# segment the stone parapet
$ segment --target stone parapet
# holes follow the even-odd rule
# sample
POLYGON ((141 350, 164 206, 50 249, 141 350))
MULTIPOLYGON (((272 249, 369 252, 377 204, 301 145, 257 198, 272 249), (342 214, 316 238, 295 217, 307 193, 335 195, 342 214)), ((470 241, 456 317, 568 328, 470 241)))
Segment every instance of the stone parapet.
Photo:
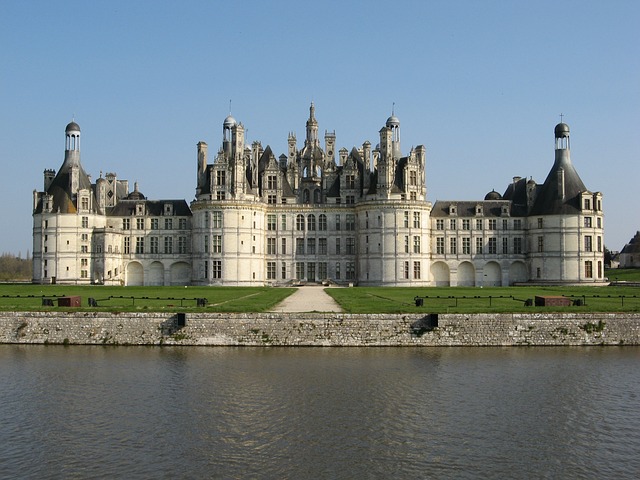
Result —
POLYGON ((420 315, 412 314, 375 314, 363 315, 336 313, 258 313, 242 314, 220 313, 186 313, 183 318, 185 326, 181 327, 177 313, 35 312, 0 312, 0 343, 35 344, 142 345, 258 346, 523 346, 640 345, 640 314, 618 313, 588 313, 462 314, 420 315))

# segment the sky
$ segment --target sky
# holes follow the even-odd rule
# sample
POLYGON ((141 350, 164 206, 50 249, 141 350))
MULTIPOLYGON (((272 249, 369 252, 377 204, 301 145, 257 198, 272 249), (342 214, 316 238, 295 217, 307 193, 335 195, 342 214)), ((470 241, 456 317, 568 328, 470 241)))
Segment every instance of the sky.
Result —
POLYGON ((554 126, 562 119, 571 127, 571 158, 587 189, 604 192, 605 246, 620 251, 640 227, 640 3, 635 0, 491 1, 253 1, 57 1, 1 0, 0 5, 0 160, 5 169, 0 178, 1 219, 0 252, 26 255, 32 248, 33 190, 43 190, 43 170, 60 168, 64 157, 64 128, 73 119, 81 126, 81 164, 95 181, 103 171, 139 184, 140 191, 150 199, 194 199, 198 141, 208 142, 211 161, 222 142, 222 121, 230 113, 245 126, 247 143, 258 140, 277 154, 286 153, 288 132, 295 132, 301 149, 311 101, 315 104, 321 139, 325 130, 335 131, 338 149, 379 142, 379 131, 393 111, 399 119, 403 155, 419 144, 427 148, 427 200, 481 200, 491 189, 503 193, 515 175, 543 183, 554 162, 554 126))

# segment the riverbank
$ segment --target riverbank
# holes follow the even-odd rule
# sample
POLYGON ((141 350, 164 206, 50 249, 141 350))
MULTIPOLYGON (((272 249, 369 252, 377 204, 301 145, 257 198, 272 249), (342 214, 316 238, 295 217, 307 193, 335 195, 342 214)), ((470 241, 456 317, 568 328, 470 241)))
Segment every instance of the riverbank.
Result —
POLYGON ((262 346, 535 346, 640 345, 640 314, 620 313, 441 314, 437 315, 403 314, 376 314, 362 315, 338 313, 254 313, 250 314, 212 313, 120 313, 98 312, 0 312, 0 343, 17 344, 138 345, 262 346))

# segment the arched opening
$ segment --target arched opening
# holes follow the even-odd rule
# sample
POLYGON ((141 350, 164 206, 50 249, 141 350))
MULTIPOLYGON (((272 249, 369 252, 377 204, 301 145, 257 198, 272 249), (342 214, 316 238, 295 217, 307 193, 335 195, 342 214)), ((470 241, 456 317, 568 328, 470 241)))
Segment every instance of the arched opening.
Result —
POLYGON ((502 278, 501 280, 502 273, 500 265, 496 262, 488 262, 483 269, 483 286, 502 286, 502 278))
POLYGON ((475 286, 475 268, 471 262, 463 262, 458 266, 457 273, 457 286, 475 286))
POLYGON ((303 194, 303 203, 308 204, 310 201, 310 193, 308 189, 304 189, 303 194))
POLYGON ((170 285, 174 286, 179 285, 189 285, 191 278, 191 269, 189 264, 184 262, 177 262, 172 264, 170 270, 170 285))
POLYGON ((315 189, 314 192, 314 203, 317 204, 321 203, 321 193, 320 189, 315 189))
POLYGON ((126 268, 126 282, 125 282, 127 286, 140 286, 144 285, 144 275, 143 268, 141 264, 137 262, 130 262, 126 268))
POLYGON ((450 286, 450 272, 449 268, 447 264, 443 262, 437 262, 431 265, 431 274, 434 286, 450 286))
POLYGON ((516 283, 527 282, 529 278, 528 279, 528 274, 526 266, 523 262, 515 262, 511 264, 509 271, 509 283, 512 285, 516 283))
POLYGON ((164 267, 162 263, 158 262, 153 262, 149 267, 148 271, 147 280, 146 284, 152 286, 160 286, 164 285, 164 267))

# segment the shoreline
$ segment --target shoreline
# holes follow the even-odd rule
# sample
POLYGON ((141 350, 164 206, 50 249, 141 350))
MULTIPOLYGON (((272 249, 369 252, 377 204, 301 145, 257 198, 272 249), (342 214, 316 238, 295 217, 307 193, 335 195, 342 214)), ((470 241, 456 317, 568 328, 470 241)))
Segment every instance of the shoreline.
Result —
POLYGON ((347 347, 380 346, 537 346, 640 345, 640 313, 527 313, 495 314, 394 314, 298 313, 275 312, 234 314, 228 313, 185 313, 31 312, 0 312, 0 344, 120 345, 233 346, 302 346, 347 347))

